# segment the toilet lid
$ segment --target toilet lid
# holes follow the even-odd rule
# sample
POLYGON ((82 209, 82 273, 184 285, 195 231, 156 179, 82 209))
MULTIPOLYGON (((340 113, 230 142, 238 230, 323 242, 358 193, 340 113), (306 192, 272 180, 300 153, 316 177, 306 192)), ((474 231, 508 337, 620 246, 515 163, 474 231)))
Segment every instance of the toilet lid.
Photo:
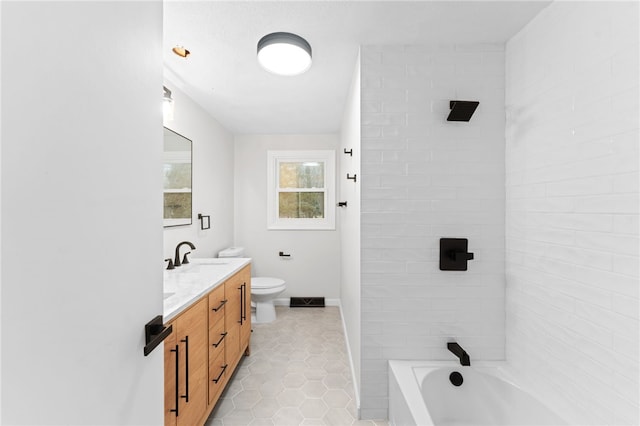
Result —
POLYGON ((285 283, 282 279, 267 277, 251 277, 251 284, 252 288, 259 289, 267 289, 277 287, 282 285, 285 283))

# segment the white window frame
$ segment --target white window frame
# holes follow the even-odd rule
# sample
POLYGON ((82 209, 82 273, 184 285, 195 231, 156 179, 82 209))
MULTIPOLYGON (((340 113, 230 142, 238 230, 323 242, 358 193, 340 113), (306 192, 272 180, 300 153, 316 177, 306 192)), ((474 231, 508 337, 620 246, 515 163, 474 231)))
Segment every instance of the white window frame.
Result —
POLYGON ((336 197, 335 182, 335 150, 312 150, 302 151, 267 151, 268 164, 267 169, 268 174, 267 181, 268 188, 267 193, 267 229, 272 230, 335 230, 335 201, 336 197), (279 166, 280 162, 324 162, 324 208, 325 218, 279 218, 279 166))

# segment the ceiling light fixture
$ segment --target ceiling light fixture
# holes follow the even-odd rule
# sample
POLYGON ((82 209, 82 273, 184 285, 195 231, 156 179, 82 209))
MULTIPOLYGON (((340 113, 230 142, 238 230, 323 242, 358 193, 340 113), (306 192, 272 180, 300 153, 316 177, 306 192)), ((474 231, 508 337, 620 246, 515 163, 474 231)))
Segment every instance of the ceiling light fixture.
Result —
POLYGON ((190 51, 183 46, 182 46, 181 46, 178 45, 171 49, 175 54, 181 57, 186 58, 189 54, 190 56, 190 51))
POLYGON ((291 76, 302 74, 310 68, 312 60, 312 50, 310 44, 303 38, 295 34, 284 32, 277 32, 266 35, 259 40, 257 47, 258 62, 268 71, 278 75, 291 76))

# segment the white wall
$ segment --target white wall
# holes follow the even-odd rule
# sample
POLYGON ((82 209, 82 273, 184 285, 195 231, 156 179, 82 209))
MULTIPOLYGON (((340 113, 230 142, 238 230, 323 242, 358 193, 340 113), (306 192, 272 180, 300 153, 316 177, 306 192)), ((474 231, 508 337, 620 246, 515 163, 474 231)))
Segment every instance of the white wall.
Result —
POLYGON ((2 104, 2 314, 2 424, 161 424, 163 420, 163 360, 161 347, 144 358, 144 324, 162 312, 162 236, 161 199, 162 129, 161 106, 162 66, 162 2, 3 2, 1 22, 2 104))
POLYGON ((360 245, 360 184, 346 179, 346 174, 361 176, 360 164, 361 152, 360 124, 361 106, 360 57, 358 56, 355 66, 343 117, 338 154, 338 187, 339 201, 347 201, 347 207, 338 209, 337 219, 340 231, 341 267, 340 284, 340 296, 347 343, 349 348, 354 377, 356 406, 359 410, 360 369, 361 363, 361 336, 360 245), (343 154, 345 150, 352 150, 352 155, 343 154))
POLYGON ((502 45, 451 45, 447 46, 368 46, 362 48, 362 229, 362 337, 361 414, 363 418, 385 418, 387 414, 387 359, 450 359, 454 356, 446 350, 446 342, 454 338, 467 350, 472 359, 501 359, 504 355, 504 53, 502 45), (439 271, 439 240, 442 236, 469 238, 469 249, 476 254, 467 272, 439 271), (450 100, 476 100, 481 103, 470 122, 446 122, 450 100))
MULTIPOLYGON (((175 107, 173 120, 163 123, 166 127, 192 140, 193 153, 193 225, 164 228, 164 258, 174 257, 176 245, 182 241, 190 241, 196 246, 196 250, 191 252, 193 257, 215 257, 218 251, 233 244, 233 210, 234 188, 233 176, 234 158, 233 136, 213 118, 165 77, 165 85, 172 91, 175 107), (201 230, 198 213, 209 215, 211 228, 207 230, 201 230)), ((181 252, 189 251, 184 247, 181 252)))
POLYGON ((312 296, 338 300, 340 293, 340 255, 339 232, 335 230, 326 231, 316 230, 267 230, 267 150, 309 150, 338 149, 339 137, 335 135, 236 135, 235 143, 235 245, 245 247, 247 256, 252 258, 252 276, 276 276, 285 280, 287 289, 279 298, 287 299, 292 296, 301 297, 312 296), (281 251, 292 255, 289 259, 280 258, 278 254, 281 251))
POLYGON ((506 182, 507 358, 516 370, 529 381, 538 396, 574 424, 638 424, 638 342, 638 274, 638 183, 639 155, 638 146, 639 23, 637 2, 554 2, 508 42, 506 52, 507 75, 506 182))

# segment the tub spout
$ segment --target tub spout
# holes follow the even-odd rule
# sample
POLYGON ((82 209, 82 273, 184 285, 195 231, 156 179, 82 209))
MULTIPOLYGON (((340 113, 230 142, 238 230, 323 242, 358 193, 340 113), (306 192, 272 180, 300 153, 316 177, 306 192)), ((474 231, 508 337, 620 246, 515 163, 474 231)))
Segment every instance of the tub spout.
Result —
POLYGON ((448 350, 458 357, 462 366, 470 366, 470 359, 467 353, 458 343, 454 342, 448 342, 447 345, 448 350))

